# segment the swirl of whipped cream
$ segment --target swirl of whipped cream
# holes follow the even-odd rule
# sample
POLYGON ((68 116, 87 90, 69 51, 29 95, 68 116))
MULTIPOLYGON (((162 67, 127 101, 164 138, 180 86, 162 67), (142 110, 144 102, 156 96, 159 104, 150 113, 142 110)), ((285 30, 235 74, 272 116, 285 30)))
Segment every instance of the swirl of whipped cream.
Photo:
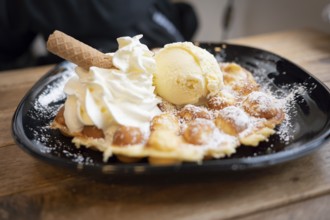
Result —
POLYGON ((138 127, 149 127, 149 123, 152 117, 160 113, 160 111, 157 105, 160 101, 154 94, 154 86, 152 85, 153 77, 156 67, 155 60, 152 53, 145 44, 140 44, 141 34, 132 38, 128 37, 122 37, 117 39, 120 48, 114 53, 107 55, 112 56, 113 64, 115 68, 109 69, 104 69, 96 67, 91 67, 88 71, 78 67, 76 69, 76 75, 71 78, 67 83, 64 90, 67 95, 67 99, 65 105, 64 117, 68 128, 71 132, 80 132, 85 125, 95 125, 97 128, 105 130, 114 124, 138 127))

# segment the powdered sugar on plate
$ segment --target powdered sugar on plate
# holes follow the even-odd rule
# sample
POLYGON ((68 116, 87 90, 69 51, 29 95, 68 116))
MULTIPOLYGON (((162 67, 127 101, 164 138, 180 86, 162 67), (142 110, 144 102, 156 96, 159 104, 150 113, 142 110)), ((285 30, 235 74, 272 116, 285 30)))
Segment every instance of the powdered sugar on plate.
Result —
MULTIPOLYGON (((265 60, 259 61, 255 61, 253 67, 249 65, 245 66, 253 75, 258 84, 261 85, 261 90, 265 92, 270 94, 277 99, 277 104, 280 108, 284 109, 286 116, 283 122, 276 128, 276 133, 279 137, 281 142, 285 144, 289 144, 295 137, 295 135, 298 131, 299 127, 295 120, 299 106, 303 100, 310 99, 309 94, 316 88, 316 84, 311 84, 306 82, 311 78, 306 78, 304 82, 298 83, 294 83, 276 84, 274 81, 274 76, 283 75, 290 75, 290 72, 285 71, 281 72, 274 67, 274 72, 270 72, 265 69, 260 67, 266 59, 265 60)), ((268 60, 269 63, 276 62, 275 60, 268 60)))
POLYGON ((66 97, 63 91, 64 87, 66 83, 73 74, 73 68, 68 68, 67 70, 60 74, 53 75, 50 80, 52 81, 41 91, 41 92, 36 98, 34 101, 33 105, 34 107, 33 111, 29 111, 29 116, 35 119, 42 119, 46 118, 53 117, 57 114, 57 112, 59 105, 60 104, 64 103, 64 101, 66 97))
POLYGON ((61 69, 58 71, 61 73, 56 73, 48 77, 49 83, 43 88, 41 88, 40 92, 33 101, 32 105, 33 107, 26 113, 33 123, 26 123, 25 126, 33 136, 33 141, 38 144, 40 153, 51 154, 59 157, 64 156, 72 161, 77 163, 80 167, 83 164, 93 164, 94 160, 81 150, 75 148, 71 142, 71 138, 64 137, 58 132, 60 131, 51 128, 51 124, 59 109, 65 101, 66 97, 63 90, 66 83, 74 74, 75 65, 71 64, 65 64, 65 70, 61 69))

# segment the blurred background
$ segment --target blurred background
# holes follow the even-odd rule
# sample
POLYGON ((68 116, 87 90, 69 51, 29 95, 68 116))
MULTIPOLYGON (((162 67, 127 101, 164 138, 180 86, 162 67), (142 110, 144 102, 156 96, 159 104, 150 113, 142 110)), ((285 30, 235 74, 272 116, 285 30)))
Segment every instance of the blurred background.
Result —
POLYGON ((224 38, 235 38, 270 32, 305 27, 313 28, 330 33, 330 25, 329 20, 330 12, 330 0, 202 0, 179 0, 189 3, 193 5, 199 18, 199 28, 194 38, 196 41, 218 41, 224 38), (226 14, 226 10, 228 10, 228 4, 231 8, 231 16, 228 28, 227 33, 222 33, 225 31, 224 26, 226 14))
POLYGON ((36 0, 0 0, 0 70, 12 69, 61 62, 59 58, 47 52, 45 45, 47 38, 55 29, 60 30, 87 44, 104 52, 116 51, 117 45, 116 38, 122 36, 132 36, 143 33, 142 43, 146 44, 151 48, 163 46, 164 44, 179 41, 203 41, 216 42, 270 32, 295 29, 305 27, 319 30, 330 33, 330 0, 193 0, 78 0, 59 0, 55 1, 47 0, 42 1, 36 0))

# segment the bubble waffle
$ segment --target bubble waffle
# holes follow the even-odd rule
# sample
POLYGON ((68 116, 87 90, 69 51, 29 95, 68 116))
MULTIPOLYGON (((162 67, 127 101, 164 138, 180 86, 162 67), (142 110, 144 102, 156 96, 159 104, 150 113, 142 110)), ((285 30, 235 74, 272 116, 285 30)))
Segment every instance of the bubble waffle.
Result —
POLYGON ((145 45, 141 44, 139 40, 142 36, 118 38, 119 48, 114 54, 104 54, 56 30, 49 38, 47 43, 49 51, 77 64, 76 75, 69 80, 64 89, 67 99, 64 105, 59 111, 53 122, 53 127, 59 129, 64 135, 73 137, 72 142, 78 147, 83 146, 103 152, 104 161, 113 156, 126 163, 136 162, 146 157, 151 164, 167 164, 180 163, 185 161, 200 162, 207 159, 224 157, 232 155, 240 145, 257 146, 275 132, 275 126, 281 123, 285 116, 281 102, 265 92, 263 92, 251 73, 236 63, 222 63, 218 64, 214 57, 206 51, 187 42, 177 43, 166 46, 154 55, 145 45), (156 69, 156 61, 161 64, 156 69), (171 98, 166 101, 160 97, 171 98), (176 59, 177 55, 183 59, 176 59))
POLYGON ((66 126, 63 114, 63 107, 58 113, 52 125, 57 128, 65 135, 73 137, 73 142, 78 147, 83 146, 95 149, 104 153, 104 162, 110 157, 115 156, 121 161, 126 163, 138 161, 143 158, 147 158, 151 164, 171 164, 186 161, 200 162, 210 158, 221 158, 233 154, 240 145, 257 146, 262 141, 267 141, 270 135, 275 133, 275 127, 283 121, 285 116, 280 100, 261 90, 259 85, 254 79, 251 73, 235 63, 222 63, 218 65, 224 73, 224 86, 217 95, 208 98, 198 105, 175 106, 163 100, 159 105, 162 113, 154 117, 150 122, 150 129, 146 132, 136 127, 113 125, 111 129, 105 132, 93 126, 85 126, 80 133, 70 133, 66 126))

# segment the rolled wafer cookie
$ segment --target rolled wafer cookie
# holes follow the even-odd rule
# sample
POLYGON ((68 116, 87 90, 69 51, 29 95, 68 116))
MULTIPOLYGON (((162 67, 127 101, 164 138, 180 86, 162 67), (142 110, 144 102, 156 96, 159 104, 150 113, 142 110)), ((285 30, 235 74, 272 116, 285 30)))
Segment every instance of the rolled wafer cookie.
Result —
POLYGON ((88 69, 92 66, 103 68, 109 68, 113 67, 112 62, 112 57, 105 54, 87 45, 60 31, 56 30, 49 37, 47 43, 47 49, 54 54, 79 66, 83 68, 88 69))

